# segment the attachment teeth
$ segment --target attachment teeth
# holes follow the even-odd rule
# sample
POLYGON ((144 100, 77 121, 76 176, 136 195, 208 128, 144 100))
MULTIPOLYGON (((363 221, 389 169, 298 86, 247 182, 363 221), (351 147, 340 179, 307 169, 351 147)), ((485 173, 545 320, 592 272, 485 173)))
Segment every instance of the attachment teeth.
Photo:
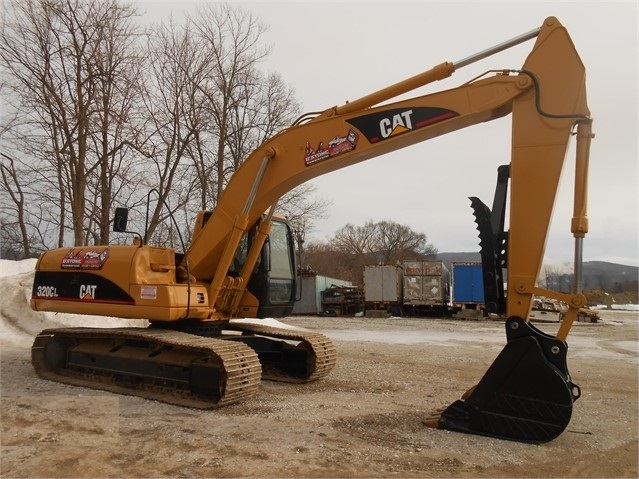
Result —
POLYGON ((485 302, 487 311, 493 313, 502 313, 505 309, 505 303, 501 267, 500 254, 497 249, 497 242, 491 226, 492 212, 481 200, 476 197, 470 197, 471 205, 479 233, 479 241, 482 264, 484 287, 485 302))

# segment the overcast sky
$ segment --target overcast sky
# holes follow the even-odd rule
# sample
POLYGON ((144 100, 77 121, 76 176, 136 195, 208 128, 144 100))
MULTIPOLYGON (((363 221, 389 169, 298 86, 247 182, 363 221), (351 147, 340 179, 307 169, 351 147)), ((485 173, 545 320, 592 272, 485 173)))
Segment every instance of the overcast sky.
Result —
MULTIPOLYGON (((546 17, 555 16, 566 26, 587 69, 588 102, 594 120, 590 164, 589 208, 590 230, 584 242, 584 260, 601 260, 639 266, 637 186, 638 182, 637 2, 425 2, 261 2, 230 2, 256 14, 269 28, 262 39, 273 48, 263 67, 267 71, 276 71, 292 86, 305 111, 318 111, 353 100, 402 80, 445 61, 454 62, 540 26, 546 17)), ((319 222, 310 237, 326 240, 347 223, 362 225, 367 221, 393 220, 425 234, 440 252, 479 251, 478 238, 468 196, 477 196, 491 206, 498 165, 510 162, 510 116, 497 121, 481 124, 349 167, 313 180, 318 196, 332 202, 327 219, 319 222)), ((570 232, 573 192, 574 144, 570 145, 546 251, 546 263, 572 263, 574 240, 570 232)), ((520 68, 533 45, 533 40, 457 71, 451 78, 416 91, 413 96, 455 87, 491 68, 520 68)), ((194 12, 200 2, 139 1, 141 8, 157 19, 186 11, 194 12)))

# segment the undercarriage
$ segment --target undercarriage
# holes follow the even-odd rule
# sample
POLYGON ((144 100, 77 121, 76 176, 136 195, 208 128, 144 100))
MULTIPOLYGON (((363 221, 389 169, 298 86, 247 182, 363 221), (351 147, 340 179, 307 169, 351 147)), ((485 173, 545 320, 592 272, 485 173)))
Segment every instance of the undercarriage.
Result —
POLYGON ((44 330, 36 338, 32 347, 32 363, 38 375, 45 379, 147 398, 183 406, 207 409, 220 407, 249 398, 257 393, 261 379, 291 382, 309 382, 323 377, 331 371, 336 361, 336 351, 330 339, 320 334, 252 324, 227 325, 228 330, 202 328, 187 332, 152 326, 148 328, 69 328, 44 330), (206 335, 217 331, 223 333, 212 337, 206 335))

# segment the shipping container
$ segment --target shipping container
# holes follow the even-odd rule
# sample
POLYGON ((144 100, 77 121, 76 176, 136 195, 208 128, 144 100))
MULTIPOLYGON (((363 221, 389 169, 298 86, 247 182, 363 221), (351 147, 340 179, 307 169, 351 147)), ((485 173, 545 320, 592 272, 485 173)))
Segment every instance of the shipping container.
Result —
POLYGON ((417 316, 424 315, 447 315, 450 299, 450 273, 442 261, 413 260, 403 262, 403 296, 402 301, 404 314, 417 316))
POLYGON ((484 309, 485 301, 483 282, 483 275, 482 264, 478 262, 456 262, 451 264, 452 274, 452 306, 455 310, 464 309, 484 309))
POLYGON ((478 262, 458 262, 451 265, 452 271, 452 293, 453 303, 484 303, 483 273, 482 268, 482 264, 478 262))

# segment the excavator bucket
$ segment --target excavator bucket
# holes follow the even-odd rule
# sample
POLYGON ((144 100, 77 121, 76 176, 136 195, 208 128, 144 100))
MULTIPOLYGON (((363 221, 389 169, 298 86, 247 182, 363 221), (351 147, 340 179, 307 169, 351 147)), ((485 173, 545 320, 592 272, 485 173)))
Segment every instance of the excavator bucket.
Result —
POLYGON ((503 439, 534 443, 548 442, 561 434, 567 426, 571 418, 573 402, 580 396, 580 388, 571 381, 566 364, 567 344, 539 330, 528 322, 516 317, 506 320, 507 344, 476 386, 467 392, 463 399, 455 401, 434 420, 424 421, 427 425, 447 430, 470 433, 503 439))

